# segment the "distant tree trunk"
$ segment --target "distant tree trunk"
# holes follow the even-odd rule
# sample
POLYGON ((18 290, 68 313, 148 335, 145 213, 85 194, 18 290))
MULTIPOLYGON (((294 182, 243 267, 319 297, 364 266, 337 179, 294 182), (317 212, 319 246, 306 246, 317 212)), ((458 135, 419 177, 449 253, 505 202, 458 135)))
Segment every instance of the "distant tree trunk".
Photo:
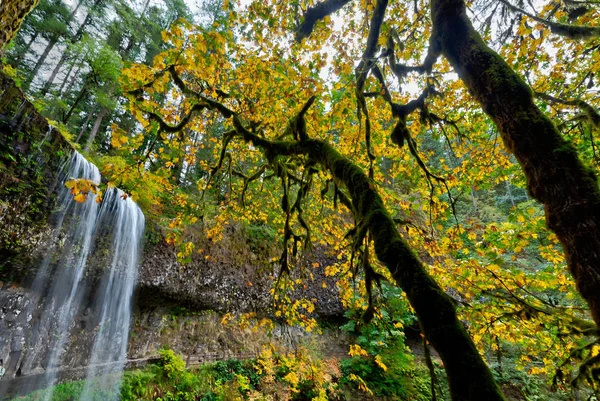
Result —
POLYGON ((75 66, 75 63, 72 63, 66 73, 62 81, 57 93, 62 93, 62 91, 72 72, 75 66))
POLYGON ((501 381, 503 378, 503 370, 502 349, 502 345, 498 336, 495 336, 496 349, 496 353, 497 367, 496 371, 501 381))
POLYGON ((63 93, 62 89, 64 86, 65 82, 62 83, 59 92, 61 94, 65 94, 70 92, 75 84, 80 72, 81 68, 79 65, 77 68, 67 87, 63 93))
POLYGON ((54 34, 50 39, 44 50, 38 59, 28 78, 25 82, 24 87, 27 90, 37 75, 40 69, 45 63, 47 57, 58 41, 60 36, 54 34))
MULTIPOLYGON (((61 56, 57 65, 54 69, 49 79, 54 80, 56 76, 62 65, 66 60, 67 56, 67 52, 68 44, 61 56)), ((68 21, 69 25, 74 19, 79 8, 84 1, 78 1, 75 7, 72 11, 70 15, 68 21)), ((52 81, 49 85, 47 81, 43 86, 41 92, 42 96, 46 94, 50 87, 52 83, 52 81)), ((74 41, 70 41, 71 43, 74 41)), ((84 22, 85 24, 85 19, 84 22)))
POLYGON ((2 0, 0 3, 0 53, 8 43, 13 39, 20 27, 24 19, 31 10, 38 4, 38 0, 2 0))
POLYGON ((476 211, 478 210, 476 197, 475 195, 475 191, 473 187, 474 186, 471 186, 470 191, 472 203, 474 211, 476 211))
POLYGON ((89 113, 81 127, 80 131, 75 141, 76 143, 80 143, 80 141, 83 135, 87 129, 87 126, 91 120, 95 112, 96 108, 95 106, 89 113))
POLYGON ((29 52, 29 50, 39 35, 39 31, 36 31, 31 37, 29 41, 27 43, 25 47, 14 62, 12 66, 19 67, 23 61, 25 57, 29 52))
MULTIPOLYGON (((90 10, 74 35, 67 46, 81 39, 86 28, 92 21, 93 17, 92 15, 97 6, 101 4, 105 0, 95 0, 90 10)), ((69 53, 65 50, 52 72, 50 76, 42 88, 40 92, 42 96, 46 95, 52 86, 56 77, 67 59, 69 53)))
POLYGON ((83 83, 82 87, 76 99, 63 118, 62 122, 66 124, 70 118, 75 109, 87 93, 88 88, 87 87, 87 78, 83 83))
POLYGON ((569 268, 577 284, 577 288, 590 307, 596 324, 600 327, 600 193, 596 176, 593 171, 582 164, 573 146, 563 138, 548 117, 544 115, 534 103, 531 89, 500 56, 487 46, 468 18, 463 0, 431 0, 433 30, 431 44, 439 49, 452 65, 474 98, 495 123, 508 150, 515 155, 527 178, 527 188, 533 197, 544 204, 547 225, 561 241, 569 268))
POLYGON ((97 134, 99 131, 102 121, 107 115, 109 112, 109 110, 105 108, 102 108, 96 117, 91 131, 88 137, 84 150, 87 152, 89 152, 97 134))
POLYGON ((71 22, 73 20, 76 15, 76 14, 80 7, 83 3, 83 1, 81 0, 77 2, 75 7, 71 13, 69 22, 71 22))
POLYGON ((511 203, 512 207, 515 207, 514 197, 513 196, 511 188, 510 180, 506 180, 505 183, 507 192, 507 196, 508 196, 511 203))
POLYGON ((43 86, 40 92, 42 96, 46 95, 51 88, 53 83, 56 78, 56 77, 63 65, 66 61, 68 56, 68 52, 66 50, 62 53, 61 57, 52 72, 50 76, 43 86))
POLYGON ((54 81, 55 80, 58 73, 66 61, 68 56, 68 52, 66 50, 62 53, 61 57, 52 72, 50 76, 43 86, 40 92, 41 96, 45 96, 51 88, 54 81))
POLYGON ((140 16, 144 16, 149 6, 150 0, 146 0, 146 1, 143 8, 141 13, 140 16))

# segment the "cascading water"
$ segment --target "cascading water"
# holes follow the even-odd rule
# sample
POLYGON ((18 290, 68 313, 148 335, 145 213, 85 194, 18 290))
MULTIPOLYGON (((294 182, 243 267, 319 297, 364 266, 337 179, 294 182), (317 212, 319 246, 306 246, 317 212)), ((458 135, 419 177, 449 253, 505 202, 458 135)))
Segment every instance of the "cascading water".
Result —
POLYGON ((99 233, 113 237, 109 255, 112 255, 111 262, 103 275, 96 299, 96 307, 100 312, 99 326, 92 350, 88 371, 86 384, 80 400, 90 400, 94 389, 116 390, 120 379, 110 374, 122 372, 126 355, 129 324, 131 317, 131 301, 136 280, 140 238, 143 233, 145 221, 143 214, 137 205, 120 190, 112 188, 105 195, 98 220, 99 233))
MULTIPOLYGON (((113 188, 107 190, 101 203, 96 202, 96 196, 90 193, 84 203, 75 202, 69 190, 63 186, 57 195, 57 212, 53 215, 55 237, 39 268, 32 285, 32 301, 26 311, 31 330, 24 337, 26 353, 20 364, 23 372, 41 372, 36 383, 28 389, 15 389, 21 393, 41 387, 48 387, 41 399, 48 401, 52 398, 52 385, 56 383, 60 367, 69 351, 74 333, 82 327, 76 327, 75 321, 82 321, 81 316, 86 316, 86 329, 94 333, 93 340, 87 347, 88 356, 81 358, 88 367, 87 380, 80 400, 87 400, 100 389, 112 393, 117 390, 125 361, 133 292, 137 276, 137 267, 140 244, 145 222, 143 214, 137 205, 120 190, 113 188), (43 343, 47 342, 51 339, 49 350, 43 343)), ((99 170, 76 151, 60 175, 65 179, 82 178, 101 183, 99 170)))
MULTIPOLYGON (((75 202, 68 188, 64 187, 59 192, 57 200, 58 212, 56 219, 55 236, 52 247, 46 254, 37 274, 32 287, 34 299, 31 303, 29 312, 34 320, 31 338, 26 347, 30 350, 23 364, 23 368, 28 372, 38 360, 44 364, 45 372, 42 380, 50 386, 55 383, 57 363, 61 361, 69 335, 71 323, 78 312, 84 290, 82 278, 92 242, 99 206, 92 193, 84 204, 75 202), (53 339, 48 356, 40 359, 39 353, 46 348, 40 344, 47 338, 53 339)), ((84 178, 100 184, 100 174, 97 168, 75 151, 64 177, 84 178)))

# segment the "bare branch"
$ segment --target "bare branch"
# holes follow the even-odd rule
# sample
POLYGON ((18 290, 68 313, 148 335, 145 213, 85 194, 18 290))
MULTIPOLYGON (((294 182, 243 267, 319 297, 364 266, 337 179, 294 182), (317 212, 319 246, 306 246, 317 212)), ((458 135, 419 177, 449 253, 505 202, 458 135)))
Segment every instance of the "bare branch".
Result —
POLYGON ((313 30, 317 22, 334 13, 350 2, 350 0, 326 0, 312 7, 308 8, 303 17, 303 22, 298 26, 295 39, 299 43, 305 38, 309 37, 313 30))

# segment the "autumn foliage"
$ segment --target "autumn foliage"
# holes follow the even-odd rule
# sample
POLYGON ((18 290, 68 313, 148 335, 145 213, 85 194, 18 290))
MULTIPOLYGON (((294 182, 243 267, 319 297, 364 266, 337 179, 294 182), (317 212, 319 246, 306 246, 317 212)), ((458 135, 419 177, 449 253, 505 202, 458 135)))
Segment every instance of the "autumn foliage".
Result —
MULTIPOLYGON (((571 37, 558 35, 546 19, 568 24, 568 8, 542 1, 536 17, 491 2, 469 3, 473 16, 462 10, 454 21, 438 10, 451 6, 466 11, 462 0, 399 2, 366 0, 350 2, 328 0, 333 11, 313 15, 316 2, 225 2, 211 27, 202 27, 180 20, 162 34, 167 47, 154 58, 152 65, 133 64, 124 69, 120 84, 139 127, 129 132, 112 125, 111 153, 101 160, 111 185, 119 185, 168 228, 167 241, 178 247, 178 257, 183 260, 200 251, 186 237, 186 227, 202 223, 206 235, 217 242, 231 220, 249 227, 271 227, 281 241, 278 278, 273 280, 275 288, 302 284, 285 276, 318 243, 337 257, 338 264, 317 267, 337 277, 342 301, 368 321, 385 313, 380 281, 403 283, 399 270, 414 262, 450 300, 447 311, 456 309, 479 353, 499 359, 507 349, 518 350, 517 367, 533 374, 543 374, 560 388, 573 376, 576 381, 593 383, 598 362, 597 328, 588 310, 592 297, 585 290, 581 299, 567 265, 561 242, 572 256, 571 244, 562 226, 545 226, 559 208, 547 195, 564 176, 579 189, 578 171, 544 170, 535 164, 535 148, 522 145, 514 133, 526 123, 517 106, 502 110, 502 92, 529 93, 521 103, 530 109, 561 138, 551 155, 565 154, 559 161, 568 159, 594 177, 600 161, 597 155, 598 117, 597 77, 600 72, 599 36, 571 37), (386 210, 382 215, 394 223, 394 229, 407 251, 403 266, 392 266, 375 228, 383 226, 361 207, 379 197, 386 210), (453 28, 474 39, 472 16, 477 30, 472 53, 453 45, 453 28), (341 158, 359 170, 364 180, 332 166, 341 158), (486 79, 480 81, 477 68, 485 69, 486 79), (559 177, 547 183, 543 174, 559 177), (470 54, 481 54, 474 60, 467 60, 470 54)), ((309 300, 288 306, 288 321, 312 328, 309 300)), ((67 184, 80 202, 98 187, 74 180, 67 184)), ((576 23, 593 26, 600 12, 592 6, 576 23)), ((583 215, 591 211, 598 183, 593 182, 583 215)), ((418 315, 422 313, 409 288, 404 288, 418 315)), ((436 346, 432 332, 424 334, 436 346)))

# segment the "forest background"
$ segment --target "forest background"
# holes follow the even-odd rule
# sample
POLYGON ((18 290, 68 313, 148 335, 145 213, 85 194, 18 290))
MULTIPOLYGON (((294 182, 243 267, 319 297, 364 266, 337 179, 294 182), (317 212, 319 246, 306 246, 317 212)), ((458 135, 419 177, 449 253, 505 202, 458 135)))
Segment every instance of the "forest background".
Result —
MULTIPOLYGON (((348 329, 368 340, 353 346, 351 355, 384 372, 395 363, 403 347, 403 325, 420 327, 447 367, 451 392, 455 399, 478 399, 497 383, 515 381, 531 397, 552 385, 564 397, 594 397, 600 356, 595 318, 598 262, 580 249, 598 253, 598 188, 594 176, 598 168, 598 77, 600 58, 597 22, 600 8, 596 2, 550 1, 535 3, 473 1, 463 5, 461 1, 403 2, 372 1, 278 2, 206 2, 191 11, 183 1, 152 2, 44 0, 29 14, 11 45, 4 51, 4 68, 73 144, 98 164, 109 184, 124 188, 163 229, 182 262, 201 252, 193 240, 198 231, 217 242, 227 226, 238 224, 249 234, 277 243, 279 275, 273 278, 274 317, 312 329, 318 326, 310 299, 294 303, 286 293, 303 282, 286 275, 317 246, 327 250, 339 260, 332 266, 311 266, 337 278, 340 295, 352 323, 348 329), (455 366, 451 348, 470 350, 473 343, 481 361, 465 360, 477 370, 487 363, 479 391, 462 381, 476 381, 465 366, 455 366), (478 54, 483 41, 461 42, 462 17, 467 16, 490 49, 478 54), (537 125, 554 126, 558 140, 537 125), (530 114, 530 106, 539 110, 552 121, 530 114), (568 270, 564 247, 579 287, 568 270), (498 53, 506 62, 492 61, 492 54, 498 53), (562 213, 576 203, 581 209, 562 213), (573 391, 571 385, 588 387, 573 391)), ((76 197, 98 189, 85 182, 71 182, 76 197)))

